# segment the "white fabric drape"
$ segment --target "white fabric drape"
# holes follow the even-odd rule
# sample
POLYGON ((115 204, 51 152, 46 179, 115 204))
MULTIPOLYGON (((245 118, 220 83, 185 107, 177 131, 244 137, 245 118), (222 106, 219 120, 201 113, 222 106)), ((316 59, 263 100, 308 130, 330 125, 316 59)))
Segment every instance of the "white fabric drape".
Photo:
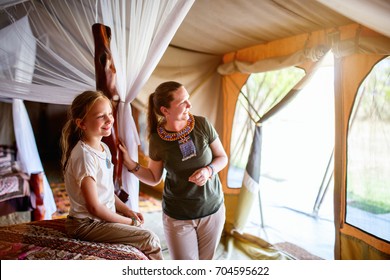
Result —
MULTIPOLYGON (((85 90, 95 89, 93 57, 93 40, 91 26, 94 22, 95 7, 78 1, 56 1, 45 1, 41 3, 36 1, 26 1, 23 5, 19 5, 15 8, 10 8, 3 12, 13 21, 25 16, 29 19, 33 33, 29 33, 22 29, 13 30, 24 40, 34 39, 37 47, 36 52, 28 54, 35 56, 35 67, 32 85, 6 78, 0 79, 0 91, 2 96, 38 102, 67 105, 71 103, 75 96, 85 90)), ((6 60, 1 59, 1 65, 7 64, 6 60)))
MULTIPOLYGON (((132 117, 130 104, 141 90, 164 53, 180 24, 192 5, 194 1, 156 1, 151 0, 145 1, 116 2, 116 7, 111 6, 109 1, 102 1, 101 6, 103 18, 103 23, 108 26, 114 26, 111 42, 111 49, 117 71, 117 88, 122 101, 119 105, 118 114, 119 133, 129 150, 130 156, 134 159, 138 160, 138 151, 139 139, 135 123, 132 117), (125 33, 127 27, 129 32, 125 33)), ((138 211, 138 199, 139 189, 138 179, 124 168, 122 175, 123 187, 130 193, 128 204, 132 209, 138 211)))
MULTIPOLYGON (((0 36, 2 39, 0 42, 0 49, 7 54, 8 59, 8 63, 2 65, 2 76, 20 83, 28 84, 32 82, 34 67, 36 46, 27 17, 25 17, 0 31, 0 36), (24 30, 22 31, 31 35, 21 38, 19 30, 24 30)), ((13 99, 12 107, 13 125, 17 148, 17 154, 22 170, 30 175, 37 172, 44 172, 38 151, 36 146, 35 139, 27 111, 23 102, 21 99, 13 99)), ((44 191, 45 219, 51 219, 52 214, 56 211, 56 207, 51 189, 46 176, 44 176, 44 191)))
POLYGON ((0 8, 4 7, 4 8, 13 6, 26 1, 28 0, 2 0, 0 6, 0 8))
MULTIPOLYGON (((117 73, 117 87, 121 100, 118 111, 119 136, 129 149, 132 158, 138 159, 138 151, 139 139, 131 111, 130 103, 137 96, 148 79, 165 51, 179 26, 195 0, 158 0, 111 1, 105 0, 77 1, 73 0, 56 1, 27 1, 21 5, 30 20, 37 44, 37 52, 33 84, 27 84, 5 78, 0 79, 0 91, 2 96, 47 103, 64 104, 70 104, 76 95, 83 91, 96 88, 94 76, 94 45, 92 31, 93 23, 99 22, 110 27, 112 32, 111 48, 117 73)), ((138 211, 138 193, 139 182, 135 176, 125 171, 122 180, 124 189, 130 193, 128 204, 133 210, 138 211)), ((7 9, 7 13, 12 17, 18 18, 21 9, 7 9)), ((32 35, 26 34, 24 30, 18 30, 23 38, 32 35)))

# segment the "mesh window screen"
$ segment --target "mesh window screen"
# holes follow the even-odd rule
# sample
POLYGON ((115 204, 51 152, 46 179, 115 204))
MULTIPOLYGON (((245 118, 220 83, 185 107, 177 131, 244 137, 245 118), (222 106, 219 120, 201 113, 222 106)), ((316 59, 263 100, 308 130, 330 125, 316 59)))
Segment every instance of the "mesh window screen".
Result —
POLYGON ((390 119, 390 56, 376 65, 360 86, 349 123, 348 141, 347 184, 347 197, 346 222, 367 232, 390 242, 390 119))

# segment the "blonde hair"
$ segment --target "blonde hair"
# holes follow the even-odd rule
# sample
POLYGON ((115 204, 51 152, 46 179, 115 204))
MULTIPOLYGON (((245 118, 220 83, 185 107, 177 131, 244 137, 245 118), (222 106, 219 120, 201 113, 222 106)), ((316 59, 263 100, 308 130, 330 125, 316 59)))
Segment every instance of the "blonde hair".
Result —
POLYGON ((148 109, 148 135, 149 139, 152 133, 157 131, 158 117, 164 117, 160 110, 161 106, 168 108, 170 108, 170 104, 174 99, 173 93, 177 91, 177 90, 184 85, 174 81, 169 81, 160 84, 153 93, 149 96, 148 109))
POLYGON ((68 111, 68 119, 62 130, 61 141, 62 155, 61 162, 63 171, 65 171, 68 160, 70 156, 72 150, 75 146, 79 140, 81 140, 83 135, 83 131, 77 126, 76 122, 77 118, 83 120, 93 106, 97 100, 104 99, 110 100, 100 91, 85 91, 78 95, 73 101, 68 111))

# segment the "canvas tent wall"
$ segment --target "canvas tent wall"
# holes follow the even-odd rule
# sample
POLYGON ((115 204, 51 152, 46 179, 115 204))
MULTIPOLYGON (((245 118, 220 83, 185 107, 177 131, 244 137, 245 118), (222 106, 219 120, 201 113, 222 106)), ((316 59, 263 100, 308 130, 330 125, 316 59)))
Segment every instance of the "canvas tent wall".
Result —
MULTIPOLYGON (((372 64, 389 55, 390 13, 390 4, 385 1, 322 1, 263 1, 257 4, 251 1, 238 4, 234 1, 222 4, 216 1, 212 3, 195 3, 146 86, 141 98, 153 90, 153 86, 173 76, 185 81, 196 98, 207 98, 212 118, 216 116, 215 122, 225 148, 230 156, 230 145, 235 106, 241 88, 256 64, 261 69, 255 71, 265 71, 291 65, 298 65, 304 68, 309 67, 309 59, 292 63, 296 54, 306 48, 322 45, 335 52, 337 56, 335 69, 336 125, 334 180, 335 180, 334 206, 336 235, 335 259, 352 259, 389 258, 389 242, 381 240, 354 228, 345 223, 346 161, 346 141, 348 120, 357 87, 371 70, 372 64), (235 70, 220 77, 215 75, 218 67, 216 56, 223 54, 223 63, 232 66, 235 70), (188 66, 189 61, 202 61, 203 69, 194 63, 202 76, 201 82, 195 81, 188 66), (220 83, 220 91, 212 89, 220 83), (209 61, 207 69, 204 63, 205 59, 209 61), (215 22, 224 23, 216 27, 215 22), (196 30, 196 36, 190 35, 196 30), (203 38, 196 41, 194 37, 203 38), (184 66, 182 57, 186 58, 184 66), (237 70, 246 67, 242 72, 237 70), (219 9, 223 5, 223 12, 219 9), (288 34, 283 33, 288 29, 288 34)), ((223 182, 227 207, 228 225, 234 224, 235 214, 240 189, 229 189, 227 178, 228 168, 219 172, 223 182)), ((199 107, 194 103, 194 110, 201 110, 202 114, 207 114, 205 102, 199 107)))
MULTIPOLYGON (((370 236, 359 231, 345 222, 345 194, 346 159, 346 142, 348 122, 351 113, 351 109, 357 90, 363 79, 370 71, 374 64, 389 54, 390 43, 389 38, 358 25, 350 25, 338 28, 338 37, 340 41, 336 42, 331 41, 327 34, 333 34, 332 30, 311 33, 306 45, 304 38, 293 37, 272 42, 266 45, 261 45, 225 55, 224 59, 225 65, 242 63, 241 68, 235 68, 223 77, 224 100, 225 116, 226 122, 231 123, 233 116, 228 113, 235 109, 235 101, 241 87, 246 81, 250 69, 256 62, 258 67, 269 67, 268 70, 273 70, 280 67, 280 61, 287 60, 286 56, 290 56, 303 49, 315 45, 329 45, 336 57, 335 77, 336 115, 335 172, 335 213, 336 237, 336 258, 349 259, 359 256, 358 258, 389 258, 389 245, 386 241, 375 239, 370 236), (370 241, 362 246, 351 245, 350 236, 361 240, 370 241), (288 46, 282 50, 278 45, 288 46), (367 252, 361 255, 357 252, 367 252), (261 65, 260 61, 264 61, 264 65, 261 65), (376 255, 377 250, 382 251, 376 255), (269 62, 274 58, 274 63, 269 62), (337 50, 343 50, 339 54, 337 50)), ((231 137, 231 130, 226 130, 222 138, 227 147, 231 137)), ((305 69, 308 62, 304 60, 296 63, 305 69)), ((236 196, 227 196, 228 199, 236 199, 236 196)), ((223 170, 224 177, 226 179, 227 170, 223 170)), ((229 192, 237 192, 236 189, 229 192)))
MULTIPOLYGON (((375 258, 389 254, 388 244, 350 228, 343 220, 345 197, 345 164, 347 122, 357 87, 374 62, 389 54, 390 18, 390 6, 387 0, 308 1, 270 0, 231 1, 217 0, 198 0, 187 4, 187 8, 183 8, 183 22, 176 25, 177 29, 161 59, 155 58, 156 68, 149 78, 141 81, 129 101, 135 99, 132 104, 141 110, 145 110, 148 96, 160 82, 174 79, 184 83, 191 94, 193 113, 205 115, 215 124, 226 150, 230 153, 230 138, 234 108, 240 88, 246 81, 249 73, 221 73, 225 65, 256 64, 263 71, 293 64, 308 69, 312 62, 305 57, 293 55, 303 50, 321 45, 340 53, 336 61, 336 95, 335 184, 335 209, 336 243, 335 258, 375 258), (372 251, 378 250, 380 254, 370 256, 359 253, 363 248, 372 251), (354 248, 350 243, 363 245, 354 248)), ((50 45, 54 48, 57 61, 50 66, 59 67, 59 59, 68 63, 66 68, 62 68, 53 75, 34 76, 35 80, 29 91, 38 95, 42 86, 62 85, 54 90, 57 94, 53 102, 60 100, 68 104, 75 94, 85 88, 94 87, 90 27, 97 17, 102 1, 5 1, 0 19, 1 27, 9 24, 9 14, 21 19, 19 12, 28 12, 30 21, 37 10, 48 11, 37 18, 33 27, 39 35, 42 47, 50 45)), ((229 225, 234 223, 234 213, 240 191, 230 189, 227 180, 227 168, 220 173, 224 187, 229 225)), ((138 32, 128 26, 124 29, 114 30, 114 35, 127 30, 132 34, 138 32)), ((156 4, 156 1, 130 1, 136 3, 156 4)), ((131 46, 139 58, 137 51, 145 45, 131 46)), ((3 88, 7 83, 0 84, 0 92, 4 92, 3 88)), ((135 40, 142 39, 142 32, 135 40)), ((52 96, 46 95, 47 100, 51 100, 52 96)), ((158 33, 157 25, 154 31, 158 33)), ((150 24, 148 19, 144 23, 150 24)), ((150 66, 150 73, 154 67, 150 66)))

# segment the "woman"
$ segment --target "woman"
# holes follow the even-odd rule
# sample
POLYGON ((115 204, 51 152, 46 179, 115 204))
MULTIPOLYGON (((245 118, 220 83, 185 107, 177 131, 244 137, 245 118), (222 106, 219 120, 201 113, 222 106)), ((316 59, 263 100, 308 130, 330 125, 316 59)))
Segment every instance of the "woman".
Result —
POLYGON ((62 160, 66 189, 70 199, 70 210, 66 222, 66 229, 69 236, 83 240, 113 243, 130 244, 144 252, 151 259, 163 259, 159 239, 154 233, 140 227, 144 220, 142 214, 134 212, 115 195, 113 179, 113 166, 111 162, 111 154, 107 145, 100 140, 110 135, 114 121, 110 100, 100 91, 86 91, 76 97, 72 103, 69 114, 69 119, 63 129, 61 141, 63 153, 62 160))
POLYGON ((143 182, 149 185, 157 185, 162 179, 164 167, 166 171, 163 196, 163 222, 165 235, 171 259, 190 260, 201 260, 212 259, 218 245, 225 221, 225 209, 221 184, 217 173, 227 165, 228 160, 226 154, 215 130, 206 118, 190 114, 191 105, 188 92, 182 84, 172 81, 160 84, 149 98, 148 118, 149 132, 149 154, 150 160, 147 168, 130 159, 126 151, 126 146, 119 145, 124 154, 124 165, 143 182))

